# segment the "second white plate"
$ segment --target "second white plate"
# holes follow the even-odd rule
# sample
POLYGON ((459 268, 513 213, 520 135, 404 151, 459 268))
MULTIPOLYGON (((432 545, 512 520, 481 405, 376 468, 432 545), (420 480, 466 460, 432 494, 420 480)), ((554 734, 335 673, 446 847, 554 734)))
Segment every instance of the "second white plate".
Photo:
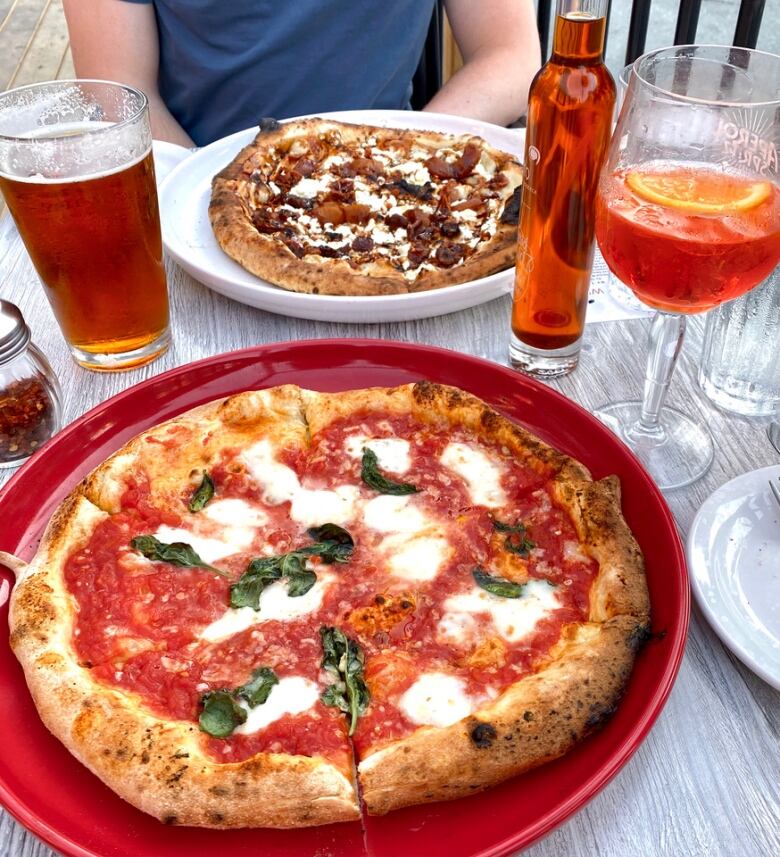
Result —
POLYGON ((780 464, 741 475, 717 489, 702 505, 689 532, 687 550, 691 584, 697 603, 720 638, 749 668, 775 688, 780 689, 780 506, 770 492, 769 479, 780 480, 780 464))
MULTIPOLYGON (((276 313, 305 319, 360 323, 419 319, 455 312, 496 298, 509 292, 512 288, 514 268, 477 280, 441 289, 401 295, 354 297, 302 294, 281 289, 249 273, 224 253, 216 242, 208 218, 212 176, 224 167, 255 136, 257 129, 251 128, 219 140, 187 157, 170 172, 160 188, 160 207, 164 244, 169 255, 194 277, 214 290, 243 303, 276 313)), ((459 135, 467 133, 479 135, 493 145, 523 158, 525 131, 504 128, 476 120, 440 114, 405 111, 346 111, 319 115, 336 120, 390 127, 426 129, 459 135)))

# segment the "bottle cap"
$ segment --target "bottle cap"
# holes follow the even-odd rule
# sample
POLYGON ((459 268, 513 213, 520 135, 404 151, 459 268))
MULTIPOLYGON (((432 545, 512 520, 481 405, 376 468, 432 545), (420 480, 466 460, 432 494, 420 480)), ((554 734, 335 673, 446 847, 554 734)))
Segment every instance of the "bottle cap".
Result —
POLYGON ((30 340, 30 332, 18 307, 14 304, 8 301, 0 299, 0 365, 8 362, 24 351, 30 340))

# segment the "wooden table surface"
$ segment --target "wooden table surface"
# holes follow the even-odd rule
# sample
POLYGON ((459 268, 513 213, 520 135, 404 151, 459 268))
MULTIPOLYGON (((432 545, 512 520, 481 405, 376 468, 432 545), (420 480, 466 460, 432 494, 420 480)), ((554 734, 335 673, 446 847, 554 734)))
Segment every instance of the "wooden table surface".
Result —
MULTIPOLYGON (((780 694, 744 667, 726 650, 695 608, 685 657, 670 699, 649 737, 619 775, 585 808, 557 830, 525 852, 530 857, 705 855, 712 857, 756 857, 780 854, 780 694)), ((305 321, 272 315, 228 300, 204 287, 172 263, 168 266, 174 337, 172 350, 150 366, 120 374, 92 374, 73 365, 16 231, 7 216, 0 220, 0 295, 20 305, 36 343, 48 357, 62 383, 66 423, 122 389, 168 369, 207 356, 255 344, 332 337, 374 337, 431 344, 473 354, 504 363, 508 331, 509 299, 505 297, 466 311, 432 319, 400 323, 350 325, 305 321)), ((779 462, 765 437, 765 421, 729 417, 710 406, 695 382, 702 327, 701 319, 693 319, 670 393, 670 403, 707 421, 716 439, 716 458, 709 473, 695 485, 667 493, 667 499, 684 537, 701 503, 713 490, 738 474, 779 462)), ((590 410, 611 399, 636 398, 642 386, 647 319, 588 325, 578 371, 550 385, 590 410)), ((0 857, 49 857, 54 853, 0 809, 0 857)), ((14 471, 0 471, 0 486, 14 471)))

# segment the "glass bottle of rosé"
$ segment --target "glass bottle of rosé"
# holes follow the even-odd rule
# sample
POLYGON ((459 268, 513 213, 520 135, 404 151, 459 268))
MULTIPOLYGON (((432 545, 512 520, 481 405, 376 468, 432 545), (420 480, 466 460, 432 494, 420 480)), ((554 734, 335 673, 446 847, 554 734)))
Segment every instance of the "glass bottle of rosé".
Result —
POLYGON ((530 87, 525 156, 525 174, 519 225, 516 272, 509 353, 510 365, 522 371, 545 378, 569 373, 578 363, 594 249, 595 203, 599 175, 610 139, 615 99, 615 84, 603 61, 608 0, 557 0, 552 55, 536 76, 530 87))

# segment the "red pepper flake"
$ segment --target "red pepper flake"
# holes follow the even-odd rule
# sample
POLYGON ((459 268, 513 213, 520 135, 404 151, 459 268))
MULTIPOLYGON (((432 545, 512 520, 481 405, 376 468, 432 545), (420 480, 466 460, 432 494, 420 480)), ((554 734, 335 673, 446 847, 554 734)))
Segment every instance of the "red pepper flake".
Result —
POLYGON ((52 436, 54 425, 54 410, 52 401, 46 388, 37 377, 14 381, 0 391, 0 462, 10 462, 26 458, 52 436))

